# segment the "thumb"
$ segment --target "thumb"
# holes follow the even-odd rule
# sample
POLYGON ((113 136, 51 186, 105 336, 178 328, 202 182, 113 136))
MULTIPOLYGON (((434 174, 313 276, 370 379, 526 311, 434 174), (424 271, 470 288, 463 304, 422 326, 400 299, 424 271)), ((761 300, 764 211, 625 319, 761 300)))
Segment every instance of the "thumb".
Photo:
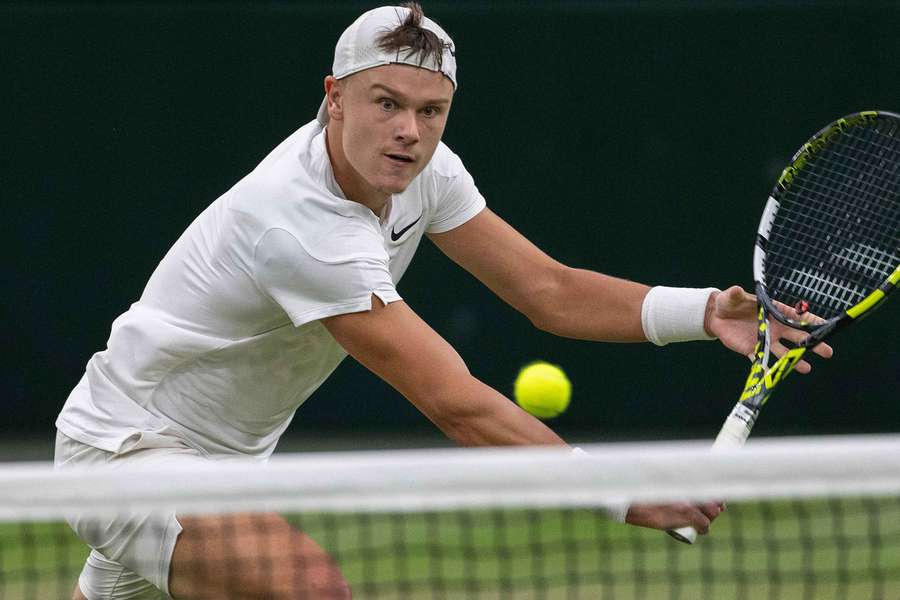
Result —
POLYGON ((740 286, 735 285, 728 288, 722 292, 721 296, 724 302, 731 306, 736 306, 747 300, 751 299, 751 295, 744 291, 740 286))
POLYGON ((755 296, 745 291, 739 286, 735 285, 728 288, 721 292, 716 299, 717 308, 721 316, 728 316, 736 313, 741 314, 749 307, 755 307, 755 296))

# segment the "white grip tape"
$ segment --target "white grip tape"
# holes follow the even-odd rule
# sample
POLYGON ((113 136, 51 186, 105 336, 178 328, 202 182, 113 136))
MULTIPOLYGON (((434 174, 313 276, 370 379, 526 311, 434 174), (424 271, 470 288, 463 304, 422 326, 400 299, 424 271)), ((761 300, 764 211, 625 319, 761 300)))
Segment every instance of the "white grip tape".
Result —
POLYGON ((743 403, 739 402, 728 417, 720 431, 713 445, 713 449, 719 449, 738 448, 743 446, 748 438, 756 418, 754 412, 743 403))
MULTIPOLYGON (((719 433, 713 445, 713 450, 734 449, 742 447, 748 438, 756 419, 757 411, 747 407, 743 402, 738 402, 729 415, 719 433)), ((680 541, 690 544, 695 543, 698 533, 692 526, 675 529, 668 533, 680 541)))
POLYGON ((642 327, 646 338, 656 345, 662 346, 674 342, 715 339, 706 332, 704 325, 706 306, 711 293, 719 291, 715 288, 681 288, 657 286, 650 289, 642 303, 641 317, 642 327))

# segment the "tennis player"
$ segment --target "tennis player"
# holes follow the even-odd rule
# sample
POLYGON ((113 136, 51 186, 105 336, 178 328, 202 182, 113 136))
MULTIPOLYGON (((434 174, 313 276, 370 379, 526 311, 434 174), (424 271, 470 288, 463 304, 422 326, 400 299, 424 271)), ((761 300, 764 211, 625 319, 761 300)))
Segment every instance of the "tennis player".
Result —
MULTIPOLYGON (((756 338, 755 299, 735 286, 727 290, 653 287, 568 267, 550 258, 489 209, 461 160, 441 141, 457 87, 456 48, 448 34, 415 5, 383 7, 362 14, 340 37, 318 116, 282 142, 252 171, 206 209, 179 238, 152 275, 139 301, 113 323, 107 349, 94 355, 57 419, 56 463, 61 467, 102 464, 122 468, 142 464, 168 465, 240 457, 266 461, 296 411, 349 354, 404 395, 446 435, 462 445, 565 444, 553 431, 470 374, 462 358, 404 302, 396 287, 424 236, 542 330, 584 340, 666 343, 714 338, 743 355, 751 354, 756 338)), ((72 597, 82 600, 169 598, 350 598, 350 590, 338 567, 317 543, 278 516, 190 517, 156 513, 128 515, 106 520, 72 518, 72 527, 92 549, 72 597)), ((630 523, 663 529, 691 525, 704 533, 723 507, 716 503, 631 507, 618 516, 630 523)), ((775 339, 799 340, 805 334, 776 325, 775 339)), ((816 352, 827 357, 832 349, 822 346, 816 352)))

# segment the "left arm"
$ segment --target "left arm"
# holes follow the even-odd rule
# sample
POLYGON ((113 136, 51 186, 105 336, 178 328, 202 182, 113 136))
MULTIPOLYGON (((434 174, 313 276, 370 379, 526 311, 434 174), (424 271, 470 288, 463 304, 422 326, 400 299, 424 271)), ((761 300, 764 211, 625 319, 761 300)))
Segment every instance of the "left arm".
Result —
POLYGON ((450 258, 477 278, 502 299, 524 315, 538 328, 560 336, 598 341, 635 342, 646 340, 641 323, 641 305, 649 286, 587 270, 568 267, 551 258, 490 210, 485 208, 481 213, 459 227, 443 233, 429 235, 430 239, 450 258))
MULTIPOLYGON (((641 321, 642 304, 650 288, 645 285, 587 270, 568 267, 551 258, 490 210, 485 210, 456 229, 428 236, 448 257, 472 274, 506 302, 526 316, 539 329, 561 336, 595 341, 636 342, 648 340, 641 321)), ((709 295, 702 326, 710 336, 717 337, 729 348, 745 356, 751 355, 756 342, 756 297, 735 286, 709 295)), ((795 342, 802 340, 807 334, 773 321, 773 340, 785 339, 795 342)), ((826 358, 832 356, 832 348, 825 343, 812 349, 815 353, 826 358)), ((777 357, 787 350, 780 342, 774 342, 772 348, 777 357)), ((802 360, 795 368, 800 373, 809 373, 810 365, 802 360)), ((789 317, 792 309, 785 309, 789 317)))

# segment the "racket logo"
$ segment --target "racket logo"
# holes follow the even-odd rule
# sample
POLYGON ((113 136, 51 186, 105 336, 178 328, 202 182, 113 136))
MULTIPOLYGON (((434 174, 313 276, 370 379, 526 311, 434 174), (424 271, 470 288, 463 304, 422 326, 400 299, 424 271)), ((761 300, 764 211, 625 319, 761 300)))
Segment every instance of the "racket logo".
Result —
POLYGON ((806 348, 799 347, 788 350, 768 371, 762 360, 765 354, 757 349, 757 361, 753 366, 746 382, 744 390, 740 398, 741 403, 752 400, 754 405, 761 406, 765 403, 775 386, 790 373, 805 353, 806 348))

